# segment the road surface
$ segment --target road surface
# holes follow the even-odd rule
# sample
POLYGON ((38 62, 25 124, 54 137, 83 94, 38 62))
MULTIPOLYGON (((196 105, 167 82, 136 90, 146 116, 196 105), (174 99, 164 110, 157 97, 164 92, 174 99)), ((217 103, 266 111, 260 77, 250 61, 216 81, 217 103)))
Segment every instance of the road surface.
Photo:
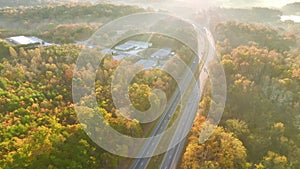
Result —
MULTIPOLYGON (((188 130, 192 127, 195 116, 194 111, 198 109, 198 101, 197 95, 198 93, 195 95, 197 86, 195 86, 193 94, 190 98, 188 103, 187 108, 181 118, 180 124, 177 128, 176 132, 173 138, 171 143, 182 137, 181 134, 182 134, 184 130, 188 130)), ((168 151, 164 156, 160 169, 173 169, 177 168, 177 165, 180 160, 181 156, 182 153, 185 145, 186 139, 183 139, 180 143, 173 148, 168 151)), ((207 57, 205 60, 204 68, 202 70, 200 74, 199 80, 200 82, 200 96, 199 94, 200 98, 202 94, 204 89, 205 82, 208 80, 209 76, 206 65, 213 60, 214 56, 214 50, 213 45, 209 45, 208 54, 207 52, 207 57)), ((209 43, 214 43, 212 38, 210 34, 206 31, 209 43)), ((169 144, 172 145, 174 144, 169 144)))
MULTIPOLYGON (((169 145, 173 145, 179 141, 181 142, 173 148, 168 151, 165 155, 160 168, 163 169, 176 168, 176 166, 181 157, 181 153, 183 150, 185 142, 185 137, 181 134, 187 132, 191 129, 198 107, 202 90, 204 85, 198 85, 199 81, 195 84, 189 84, 194 76, 190 74, 185 72, 184 76, 179 85, 181 85, 185 92, 188 88, 192 87, 192 92, 188 94, 190 96, 187 102, 187 104, 183 105, 183 110, 182 117, 177 117, 181 119, 180 120, 173 137, 169 145), (184 138, 183 141, 178 139, 184 138)), ((149 137, 157 135, 164 132, 170 122, 170 120, 179 104, 180 103, 181 95, 179 88, 177 88, 173 96, 169 102, 165 111, 156 125, 152 131, 149 137)), ((149 156, 145 158, 140 158, 136 159, 130 168, 133 169, 145 169, 148 165, 151 159, 151 156, 155 151, 161 139, 159 136, 159 138, 151 140, 145 143, 141 151, 140 152, 140 156, 149 156)), ((211 45, 209 45, 205 52, 203 68, 200 73, 201 84, 205 82, 208 78, 208 74, 206 66, 207 61, 211 61, 215 55, 212 51, 211 45)), ((195 60, 191 65, 191 70, 194 74, 198 69, 199 60, 195 60)), ((208 37, 206 42, 211 43, 211 37, 208 37)))

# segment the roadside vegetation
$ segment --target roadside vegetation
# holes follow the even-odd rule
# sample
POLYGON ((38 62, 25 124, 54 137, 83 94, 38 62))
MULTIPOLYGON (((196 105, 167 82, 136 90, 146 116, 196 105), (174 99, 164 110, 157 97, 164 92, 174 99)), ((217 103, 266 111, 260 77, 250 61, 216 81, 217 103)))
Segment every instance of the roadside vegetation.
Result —
MULTIPOLYGON (((4 8, 0 10, 0 169, 30 168, 113 169, 122 165, 129 166, 129 159, 110 154, 95 144, 85 133, 76 116, 72 99, 72 80, 76 61, 83 47, 74 43, 86 40, 100 27, 111 20, 122 16, 134 13, 148 11, 134 6, 123 6, 108 4, 82 4, 62 4, 31 7, 4 8), (12 46, 2 39, 16 35, 31 35, 40 37, 46 41, 60 44, 59 46, 43 47, 27 50, 22 47, 12 46)), ((299 24, 293 22, 279 23, 277 15, 290 10, 297 11, 297 4, 285 6, 282 11, 257 8, 245 11, 257 11, 255 15, 248 16, 245 21, 228 17, 233 13, 243 13, 244 10, 232 9, 214 9, 220 13, 225 12, 224 16, 218 15, 212 15, 211 26, 216 41, 217 55, 220 59, 226 74, 228 96, 223 117, 218 128, 208 140, 203 143, 199 141, 199 134, 203 128, 210 104, 214 102, 210 97, 210 83, 206 84, 205 94, 199 104, 198 116, 190 133, 178 168, 221 169, 296 169, 300 168, 300 91, 300 45, 299 24), (269 17, 261 19, 264 14, 269 17), (227 16, 228 20, 221 19, 227 16)), ((131 121, 121 116, 120 112, 113 103, 110 86, 114 73, 120 62, 115 60, 109 55, 103 61, 98 69, 95 89, 100 112, 104 115, 106 121, 119 132, 134 137, 141 137, 147 134, 152 125, 142 124, 136 120, 131 121)), ((165 92, 169 100, 177 86, 175 80, 168 74, 157 69, 143 71, 136 75, 130 84, 129 93, 132 105, 139 110, 144 111, 151 107, 148 99, 152 89, 160 89, 165 92)), ((187 64, 191 63, 191 51, 177 42, 155 35, 151 39, 157 48, 166 43, 174 47, 176 53, 174 57, 183 60, 187 64)), ((170 62, 168 66, 179 72, 185 72, 174 62, 170 62)), ((162 156, 157 156, 152 161, 151 165, 157 167, 157 162, 161 160, 162 156)), ((81 76, 89 77, 88 73, 81 76)), ((200 16, 194 17, 201 20, 200 16)))

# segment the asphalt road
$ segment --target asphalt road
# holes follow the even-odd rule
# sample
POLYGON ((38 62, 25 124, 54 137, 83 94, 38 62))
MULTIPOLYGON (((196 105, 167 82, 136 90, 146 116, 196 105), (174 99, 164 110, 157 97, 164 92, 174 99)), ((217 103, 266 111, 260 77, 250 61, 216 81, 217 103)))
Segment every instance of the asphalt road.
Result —
MULTIPOLYGON (((192 84, 192 88, 193 90, 190 94, 187 104, 183 105, 184 111, 175 132, 170 145, 174 145, 176 142, 181 141, 176 146, 168 151, 165 155, 160 168, 163 169, 176 168, 177 163, 180 159, 184 146, 185 142, 185 136, 182 136, 182 134, 187 132, 191 129, 194 120, 200 99, 201 93, 203 89, 203 85, 199 85, 200 82, 198 80, 197 84, 192 84)), ((149 136, 149 137, 157 135, 164 132, 170 122, 170 120, 179 104, 181 100, 181 95, 180 90, 181 89, 177 88, 169 102, 167 106, 165 111, 156 125, 149 136)), ((145 158, 140 158, 136 159, 130 168, 133 169, 145 169, 148 165, 154 152, 159 144, 161 137, 156 137, 156 139, 151 140, 145 143, 140 152, 140 156, 149 156, 145 158)), ((214 56, 213 55, 211 45, 207 45, 210 46, 209 51, 205 51, 204 66, 200 73, 200 81, 204 84, 208 77, 208 73, 205 66, 207 61, 211 61, 214 56)), ((179 85, 186 91, 191 85, 190 83, 193 77, 194 76, 186 72, 179 85)), ((195 73, 198 68, 199 61, 195 60, 191 65, 191 70, 195 73)), ((209 36, 206 42, 212 43, 209 36)))
MULTIPOLYGON (((182 134, 185 133, 191 129, 194 120, 196 115, 195 112, 197 112, 198 106, 200 99, 202 91, 200 86, 196 85, 195 87, 194 85, 194 89, 185 107, 184 112, 177 127, 176 132, 174 136, 170 145, 174 145, 174 143, 178 142, 178 139, 183 138, 184 138, 181 142, 167 152, 164 156, 160 169, 174 169, 178 166, 177 165, 180 160, 181 154, 185 145, 186 140, 184 135, 183 137, 182 134), (200 94, 199 96, 199 92, 200 90, 200 94)), ((206 71, 203 71, 202 76, 203 77, 204 77, 206 73, 206 80, 208 78, 206 71)), ((202 82, 206 82, 204 78, 202 82)))
MULTIPOLYGON (((187 107, 184 112, 179 125, 173 138, 171 143, 176 141, 179 138, 183 138, 182 133, 185 133, 184 130, 190 130, 193 124, 194 119, 196 115, 197 114, 191 114, 194 113, 198 108, 198 100, 197 96, 200 96, 202 95, 205 83, 208 80, 209 76, 206 65, 213 60, 214 54, 214 50, 213 45, 209 45, 209 49, 207 55, 207 59, 206 57, 204 67, 202 70, 199 77, 200 85, 201 86, 196 86, 194 87, 194 91, 191 96, 188 102, 187 107), (198 94, 197 87, 199 87, 199 95, 198 94)), ((164 156, 160 169, 176 169, 185 145, 186 139, 185 137, 179 144, 178 144, 167 152, 164 156)), ((207 32, 208 42, 210 43, 214 43, 212 37, 210 36, 212 35, 207 32)), ((172 145, 174 144, 169 144, 172 145)))
MULTIPOLYGON (((152 131, 152 132, 149 137, 158 135, 159 134, 165 131, 165 130, 170 122, 170 120, 178 106, 181 100, 181 97, 180 88, 177 88, 169 102, 163 114, 157 124, 152 131)), ((149 163, 151 159, 152 158, 150 158, 155 151, 161 139, 161 137, 157 137, 157 139, 153 139, 148 142, 145 143, 141 151, 140 152, 140 156, 149 156, 149 158, 139 158, 135 160, 131 167, 131 169, 139 169, 146 168, 149 163)), ((186 83, 191 81, 193 77, 190 73, 186 73, 179 84, 184 91, 188 88, 190 83, 186 83)), ((194 62, 191 66, 192 71, 196 70, 198 63, 194 62)))

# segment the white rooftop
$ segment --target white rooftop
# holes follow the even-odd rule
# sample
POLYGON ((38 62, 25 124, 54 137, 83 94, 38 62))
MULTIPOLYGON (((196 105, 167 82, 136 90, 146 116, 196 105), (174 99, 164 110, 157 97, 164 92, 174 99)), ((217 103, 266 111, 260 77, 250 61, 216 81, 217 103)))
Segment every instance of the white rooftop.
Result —
POLYGON ((110 49, 106 48, 102 50, 101 53, 102 54, 104 55, 109 54, 114 54, 118 52, 112 49, 110 49))
POLYGON ((152 43, 145 42, 139 41, 129 41, 125 43, 130 44, 131 44, 135 46, 136 47, 138 47, 147 48, 152 46, 152 43))
POLYGON ((26 45, 27 44, 32 44, 37 42, 28 37, 22 36, 16 36, 14 37, 7 38, 8 41, 15 44, 22 44, 26 45))
POLYGON ((162 59, 170 55, 172 51, 170 48, 164 48, 160 49, 151 55, 151 57, 158 58, 158 59, 162 59))
POLYGON ((114 58, 112 59, 120 61, 121 60, 127 56, 128 55, 122 54, 120 54, 112 57, 114 58))
POLYGON ((124 54, 131 55, 131 56, 134 55, 138 55, 139 52, 143 51, 143 49, 139 49, 137 50, 133 50, 125 52, 124 53, 124 54))
POLYGON ((139 41, 128 41, 123 44, 116 46, 115 49, 125 51, 132 49, 136 49, 134 50, 141 49, 146 49, 152 46, 152 43, 145 42, 139 41))
POLYGON ((33 36, 16 36, 8 38, 6 40, 11 43, 17 45, 24 45, 35 44, 39 44, 44 46, 48 46, 52 45, 43 41, 43 40, 33 36))
POLYGON ((135 47, 133 44, 127 43, 122 44, 120 45, 115 47, 115 49, 124 51, 132 49, 135 47))
POLYGON ((140 60, 134 64, 141 65, 145 68, 143 69, 151 69, 157 66, 157 61, 156 60, 146 59, 142 59, 140 60))

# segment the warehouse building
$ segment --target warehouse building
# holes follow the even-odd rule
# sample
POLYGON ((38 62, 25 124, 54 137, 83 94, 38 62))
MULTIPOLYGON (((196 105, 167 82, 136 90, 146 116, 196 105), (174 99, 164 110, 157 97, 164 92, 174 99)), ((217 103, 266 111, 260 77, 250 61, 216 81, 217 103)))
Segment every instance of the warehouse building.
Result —
POLYGON ((114 48, 117 50, 124 51, 133 50, 146 49, 152 46, 152 43, 137 41, 127 41, 129 42, 125 42, 124 44, 119 45, 114 48))
POLYGON ((6 37, 6 41, 13 45, 33 45, 35 47, 40 45, 41 46, 51 46, 52 44, 45 42, 43 40, 33 36, 16 36, 7 38, 6 37))

